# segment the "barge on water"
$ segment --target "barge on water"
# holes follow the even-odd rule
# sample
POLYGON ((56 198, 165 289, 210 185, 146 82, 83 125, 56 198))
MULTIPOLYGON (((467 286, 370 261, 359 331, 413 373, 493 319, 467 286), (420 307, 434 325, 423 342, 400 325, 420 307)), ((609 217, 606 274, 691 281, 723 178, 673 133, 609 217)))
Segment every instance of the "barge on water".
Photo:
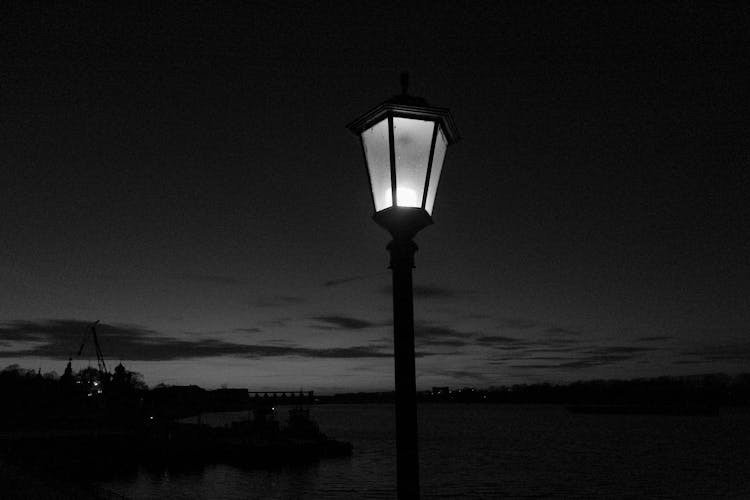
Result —
POLYGON ((223 463, 244 467, 261 467, 314 462, 320 459, 351 456, 352 444, 330 438, 320 431, 316 423, 310 418, 308 409, 298 407, 291 409, 287 425, 281 427, 268 409, 260 408, 253 412, 254 418, 224 427, 211 427, 207 425, 149 418, 136 427, 124 427, 120 425, 111 425, 106 421, 87 421, 85 426, 54 426, 52 422, 45 428, 18 427, 0 432, 0 443, 7 457, 13 459, 39 461, 40 457, 64 457, 68 464, 103 466, 122 465, 141 465, 172 466, 223 463))

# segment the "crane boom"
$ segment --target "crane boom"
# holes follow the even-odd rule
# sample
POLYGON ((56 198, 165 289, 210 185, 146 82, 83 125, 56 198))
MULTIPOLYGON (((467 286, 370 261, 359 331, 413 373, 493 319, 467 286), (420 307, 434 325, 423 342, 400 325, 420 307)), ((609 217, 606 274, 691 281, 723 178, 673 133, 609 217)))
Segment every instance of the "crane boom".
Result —
POLYGON ((99 370, 102 375, 108 375, 108 373, 102 351, 99 344, 96 330, 95 326, 99 323, 98 319, 90 328, 92 332, 93 336, 94 344, 97 357, 97 361, 99 370))

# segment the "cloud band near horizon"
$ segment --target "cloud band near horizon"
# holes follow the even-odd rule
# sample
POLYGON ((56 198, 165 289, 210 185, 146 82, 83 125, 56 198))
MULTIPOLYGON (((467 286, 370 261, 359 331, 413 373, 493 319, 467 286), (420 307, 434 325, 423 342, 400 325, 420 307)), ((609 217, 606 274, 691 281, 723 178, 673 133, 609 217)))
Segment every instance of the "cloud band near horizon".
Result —
MULTIPOLYGON (((139 361, 161 361, 219 356, 230 356, 250 358, 293 356, 298 357, 341 359, 362 358, 384 358, 393 356, 391 352, 383 349, 382 345, 367 345, 327 348, 314 348, 291 345, 246 344, 214 339, 201 338, 193 340, 184 340, 166 336, 154 330, 135 325, 115 324, 100 324, 95 328, 106 353, 116 353, 116 359, 139 361)), ((89 331, 91 323, 78 320, 64 319, 58 320, 5 322, 0 327, 0 352, 17 357, 42 357, 60 359, 75 357, 82 342, 87 355, 95 356, 89 331)))

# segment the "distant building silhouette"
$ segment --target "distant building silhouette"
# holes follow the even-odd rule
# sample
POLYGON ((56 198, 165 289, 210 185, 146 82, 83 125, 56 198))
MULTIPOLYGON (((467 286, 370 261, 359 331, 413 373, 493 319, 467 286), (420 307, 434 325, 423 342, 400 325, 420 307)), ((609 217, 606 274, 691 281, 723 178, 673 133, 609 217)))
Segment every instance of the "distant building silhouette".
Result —
POLYGON ((432 395, 438 397, 446 397, 450 394, 450 390, 447 386, 445 387, 432 387, 432 395))

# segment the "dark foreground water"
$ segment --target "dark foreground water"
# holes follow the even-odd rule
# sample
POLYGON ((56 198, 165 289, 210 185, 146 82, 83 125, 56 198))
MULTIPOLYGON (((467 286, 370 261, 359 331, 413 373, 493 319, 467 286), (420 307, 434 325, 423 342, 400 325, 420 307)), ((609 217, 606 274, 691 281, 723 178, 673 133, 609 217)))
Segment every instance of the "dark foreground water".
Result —
MULTIPOLYGON (((442 498, 750 498, 750 409, 723 409, 719 417, 679 416, 576 415, 556 406, 452 405, 425 405, 420 407, 420 449, 422 498, 442 498)), ((326 434, 355 444, 352 458, 325 460, 310 466, 267 470, 251 470, 221 465, 208 466, 197 470, 157 472, 139 469, 128 476, 99 482, 100 486, 135 499, 333 498, 337 499, 395 498, 395 463, 394 416, 392 405, 332 405, 312 407, 312 413, 326 434)), ((233 419, 240 414, 203 416, 216 423, 233 419)), ((280 408, 279 419, 286 419, 286 411, 280 408)))

